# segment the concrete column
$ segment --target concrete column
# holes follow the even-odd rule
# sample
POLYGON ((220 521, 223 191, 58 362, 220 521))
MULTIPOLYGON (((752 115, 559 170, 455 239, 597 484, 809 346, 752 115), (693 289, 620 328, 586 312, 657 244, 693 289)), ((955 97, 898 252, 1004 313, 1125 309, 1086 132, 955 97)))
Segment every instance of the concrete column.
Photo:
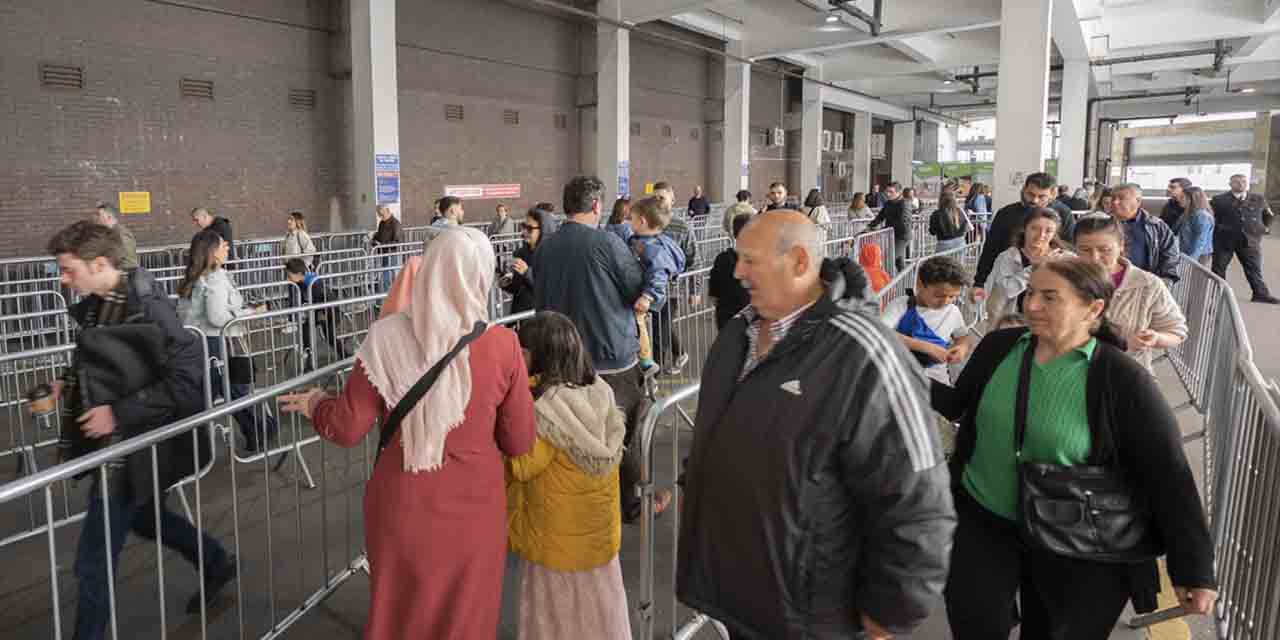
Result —
POLYGON ((356 215, 349 217, 360 227, 376 224, 375 207, 380 201, 389 205, 398 218, 401 214, 399 190, 398 98, 395 0, 350 0, 350 39, 352 70, 353 166, 355 188, 354 203, 356 215))
POLYGON ((951 162, 956 161, 958 138, 958 127, 950 126, 939 126, 938 133, 938 162, 951 162))
MULTIPOLYGON (((823 118, 823 110, 821 96, 821 86, 815 83, 806 81, 803 86, 801 124, 800 165, 800 182, 796 185, 789 185, 789 191, 803 201, 810 189, 819 187, 819 181, 821 158, 821 145, 823 118)), ((811 67, 806 72, 806 79, 821 80, 822 74, 820 67, 811 67)))
MULTIPOLYGON (((630 60, 629 31, 602 22, 597 24, 597 98, 598 130, 596 138, 596 175, 603 181, 605 189, 605 210, 610 207, 615 198, 631 194, 629 166, 630 117, 630 60)), ((601 16, 622 20, 621 6, 623 0, 599 0, 598 11, 601 16)))
POLYGON ((993 184, 993 198, 995 207, 1018 201, 1025 175, 1042 170, 1043 164, 1042 152, 1048 95, 1052 0, 1020 0, 1002 2, 999 79, 997 99, 996 144, 993 184))
POLYGON ((1269 112, 1258 112, 1256 115, 1254 132, 1255 136, 1252 157, 1252 171, 1249 177, 1249 191, 1265 195, 1270 171, 1270 158, 1272 130, 1272 120, 1269 112))
POLYGON ((915 121, 895 123, 893 127, 892 148, 892 180, 901 183, 904 188, 913 187, 913 165, 915 141, 915 121))
POLYGON ((872 115, 867 112, 857 112, 855 115, 852 145, 851 190, 855 192, 860 191, 866 193, 870 191, 871 177, 872 145, 871 141, 872 133, 872 115))
MULTIPOLYGON (((724 73, 724 83, 723 146, 721 166, 722 175, 720 201, 728 203, 736 202, 736 191, 749 188, 750 120, 750 90, 751 66, 726 57, 724 73)), ((732 55, 743 57, 744 50, 742 41, 728 41, 725 45, 726 52, 732 55)))
POLYGON ((1086 131, 1089 124, 1086 119, 1091 77, 1089 60, 1068 60, 1064 61, 1062 99, 1061 104, 1060 149, 1058 163, 1058 180, 1060 184, 1066 184, 1078 189, 1083 185, 1085 174, 1084 160, 1086 131))

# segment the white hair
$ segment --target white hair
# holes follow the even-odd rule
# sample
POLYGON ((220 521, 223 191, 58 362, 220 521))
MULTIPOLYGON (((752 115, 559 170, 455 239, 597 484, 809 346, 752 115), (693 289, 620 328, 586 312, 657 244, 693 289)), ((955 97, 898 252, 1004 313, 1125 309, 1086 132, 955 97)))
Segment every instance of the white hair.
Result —
POLYGON ((781 223, 778 236, 777 251, 779 255, 784 254, 796 247, 802 247, 809 257, 811 266, 819 266, 823 257, 823 246, 817 225, 806 219, 802 221, 789 221, 781 223))
POLYGON ((1114 186, 1111 191, 1113 198, 1119 198, 1122 192, 1133 192, 1140 201, 1143 194, 1142 187, 1136 183, 1128 182, 1114 186))

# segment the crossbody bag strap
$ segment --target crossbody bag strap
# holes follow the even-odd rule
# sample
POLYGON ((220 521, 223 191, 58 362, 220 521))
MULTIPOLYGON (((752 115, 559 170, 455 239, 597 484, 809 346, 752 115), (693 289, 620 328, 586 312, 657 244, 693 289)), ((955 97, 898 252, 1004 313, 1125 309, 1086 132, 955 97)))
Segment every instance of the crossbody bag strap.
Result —
POLYGON ((477 321, 474 326, 472 332, 462 337, 454 347, 428 370, 400 400, 382 425, 379 437, 379 454, 388 445, 399 430, 400 425, 405 416, 413 409, 434 384, 445 367, 465 348, 472 342, 480 337, 487 329, 486 323, 477 321))
POLYGON ((1032 363, 1036 347, 1036 337, 1031 337, 1025 351, 1020 365, 1016 396, 1015 413, 1015 456, 1020 463, 1025 436, 1028 406, 1028 401, 1032 363))

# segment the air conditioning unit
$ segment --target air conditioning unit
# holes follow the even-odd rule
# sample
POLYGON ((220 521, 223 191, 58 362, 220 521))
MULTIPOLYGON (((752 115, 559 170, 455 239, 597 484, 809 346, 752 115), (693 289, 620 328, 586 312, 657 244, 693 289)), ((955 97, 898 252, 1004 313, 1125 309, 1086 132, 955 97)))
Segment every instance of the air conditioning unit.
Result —
POLYGON ((781 147, 785 146, 785 139, 786 137, 785 130, 779 127, 772 129, 770 140, 770 146, 777 147, 781 147))
POLYGON ((832 145, 832 132, 828 130, 823 130, 821 137, 821 149, 823 152, 827 152, 831 151, 832 145))
POLYGON ((833 136, 833 141, 832 146, 834 152, 839 153, 843 152, 844 148, 844 142, 845 136, 844 132, 835 132, 833 136))
POLYGON ((873 159, 885 159, 886 135, 884 134, 872 134, 871 139, 871 153, 873 159))
POLYGON ((837 177, 845 177, 849 175, 849 171, 848 162, 841 162, 837 163, 837 177))

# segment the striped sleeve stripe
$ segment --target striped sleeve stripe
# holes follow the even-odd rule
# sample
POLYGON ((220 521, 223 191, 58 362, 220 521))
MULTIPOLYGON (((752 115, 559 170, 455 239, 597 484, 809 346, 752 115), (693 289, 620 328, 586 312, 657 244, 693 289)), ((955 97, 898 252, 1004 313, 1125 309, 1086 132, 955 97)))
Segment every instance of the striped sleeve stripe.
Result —
POLYGON ((930 431, 933 421, 927 408, 921 401, 920 394, 913 389, 913 373, 885 337, 880 328, 858 313, 845 312, 833 317, 830 322, 855 340, 866 350, 880 373, 890 402, 890 406, 904 442, 914 471, 922 471, 940 464, 941 460, 933 443, 930 431))

